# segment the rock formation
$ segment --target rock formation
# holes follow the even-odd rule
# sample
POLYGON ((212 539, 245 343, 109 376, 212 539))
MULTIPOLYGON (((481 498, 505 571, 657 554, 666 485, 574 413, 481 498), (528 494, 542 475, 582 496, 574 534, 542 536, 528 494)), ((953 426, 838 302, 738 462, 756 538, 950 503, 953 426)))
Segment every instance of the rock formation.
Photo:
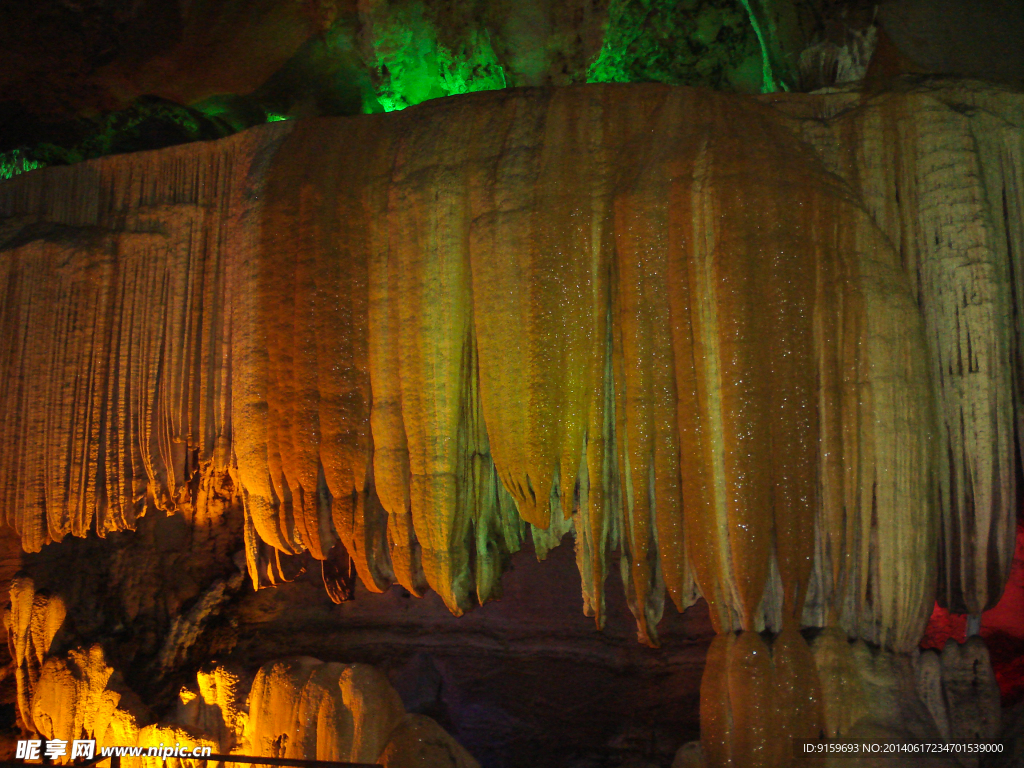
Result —
MULTIPOLYGON (((150 747, 179 744, 191 747, 209 746, 214 753, 373 763, 379 761, 393 768, 410 768, 454 764, 461 768, 476 768, 477 762, 430 718, 406 713, 400 697, 383 674, 369 665, 326 663, 305 656, 265 664, 252 678, 215 661, 197 673, 195 685, 181 689, 178 706, 168 722, 154 722, 151 714, 108 661, 100 644, 61 652, 53 642, 62 630, 65 616, 62 603, 36 592, 30 578, 20 576, 11 584, 11 611, 5 620, 16 666, 19 715, 26 729, 46 739, 56 739, 69 743, 76 739, 95 739, 98 748, 117 746, 150 747)), ((124 764, 143 766, 162 764, 156 756, 128 757, 124 764)), ((182 759, 181 764, 199 763, 182 759)))
MULTIPOLYGON (((144 513, 187 510, 194 528, 241 504, 247 569, 255 587, 287 581, 286 557, 306 553, 319 562, 333 600, 351 596, 353 572, 372 593, 399 584, 416 596, 432 588, 456 616, 497 596, 508 559, 530 537, 541 556, 572 532, 587 614, 603 624, 606 578, 617 565, 640 640, 655 646, 666 593, 680 612, 704 596, 715 628, 701 704, 707 764, 778 764, 786 737, 888 727, 909 699, 924 736, 995 733, 990 690, 961 726, 958 686, 989 684, 977 647, 964 650, 984 671, 960 674, 960 651, 922 659, 916 679, 910 661, 936 597, 953 610, 979 613, 999 600, 1014 551, 1014 437, 1020 418, 1024 99, 1013 93, 957 82, 874 96, 856 92, 751 99, 652 85, 503 91, 434 102, 401 113, 274 124, 222 140, 32 172, 0 184, 0 507, 28 552, 71 536, 133 530, 144 513), (862 680, 894 693, 884 705, 862 680), (810 647, 799 630, 824 628, 810 647), (768 702, 788 702, 776 723, 768 702)), ((259 671, 250 696, 246 744, 264 751, 288 733, 290 756, 398 755, 418 743, 465 761, 447 736, 404 714, 382 684, 346 689, 354 668, 299 658, 259 671), (340 712, 365 712, 374 727, 349 731, 340 712), (324 731, 296 731, 294 703, 320 724, 324 731)), ((18 595, 9 632, 27 691, 45 679, 43 712, 107 694, 91 650, 50 657, 50 604, 18 595)), ((224 580, 175 630, 183 644, 232 582, 224 580)), ((224 739, 226 720, 202 736, 224 739)), ((46 722, 78 722, 70 711, 46 722)))

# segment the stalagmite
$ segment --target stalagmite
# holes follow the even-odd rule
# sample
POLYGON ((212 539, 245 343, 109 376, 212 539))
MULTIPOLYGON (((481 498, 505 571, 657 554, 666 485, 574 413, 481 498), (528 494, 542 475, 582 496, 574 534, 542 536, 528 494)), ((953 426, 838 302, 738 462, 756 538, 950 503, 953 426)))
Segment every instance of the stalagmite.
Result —
POLYGON ((22 719, 32 730, 47 739, 58 739, 69 743, 77 739, 95 739, 100 747, 111 745, 134 745, 150 715, 136 695, 125 686, 120 674, 107 664, 102 647, 97 644, 88 649, 73 649, 66 657, 50 656, 42 666, 39 677, 27 692, 30 703, 29 717, 22 719))
POLYGON ((963 646, 949 639, 941 653, 941 673, 942 691, 948 707, 949 719, 949 739, 956 742, 979 743, 991 742, 999 732, 1000 718, 1000 692, 993 675, 988 648, 980 637, 969 637, 963 646))
POLYGON ((394 729, 379 761, 386 768, 448 768, 479 768, 479 764, 448 734, 433 720, 422 715, 407 714, 394 729))
MULTIPOLYGON (((50 654, 26 695, 31 702, 31 717, 23 720, 29 730, 44 738, 61 740, 94 739, 99 749, 110 746, 144 748, 140 756, 122 758, 124 765, 137 768, 167 764, 182 767, 204 765, 205 761, 148 752, 152 748, 206 748, 213 754, 241 754, 255 757, 378 763, 396 768, 479 768, 475 760, 430 717, 406 714, 400 698, 383 673, 369 665, 328 663, 305 657, 270 662, 259 669, 254 679, 217 663, 197 674, 195 687, 182 689, 178 707, 169 719, 154 723, 134 693, 124 685, 120 673, 107 664, 100 645, 87 649, 73 649, 65 655, 50 654)), ((71 762, 69 752, 59 762, 71 762)))
POLYGON ((704 760, 709 768, 732 766, 767 766, 772 768, 792 764, 794 739, 817 740, 826 725, 822 705, 822 687, 812 651, 799 633, 790 627, 778 635, 769 647, 757 633, 749 632, 719 634, 710 647, 701 688, 701 743, 704 760))
POLYGON ((730 702, 728 669, 736 639, 734 633, 717 634, 708 650, 701 686, 700 714, 701 730, 701 743, 708 766, 729 766, 733 764, 733 726, 730 702))
POLYGON ((774 696, 774 672, 768 648, 755 632, 742 632, 729 649, 727 683, 732 718, 731 748, 734 765, 770 768, 779 763, 778 745, 774 739, 777 733, 776 710, 772 703, 774 696))
POLYGON ((195 686, 181 688, 177 709, 172 719, 193 733, 202 734, 217 744, 216 751, 221 754, 229 753, 242 742, 247 715, 247 696, 253 679, 233 667, 217 663, 197 672, 195 686))
POLYGON ((269 757, 285 757, 369 763, 376 760, 386 745, 389 735, 404 713, 400 699, 381 673, 369 666, 323 663, 309 657, 266 664, 256 675, 249 701, 249 714, 244 738, 246 754, 269 757))
POLYGON ((790 625, 775 638, 771 648, 774 673, 775 690, 772 705, 776 713, 780 762, 784 765, 792 754, 794 740, 814 740, 820 738, 825 725, 822 708, 820 680, 812 651, 799 632, 790 625))
POLYGON ((10 609, 5 618, 10 656, 14 664, 18 711, 24 723, 32 724, 31 693, 40 677, 42 665, 52 649, 66 617, 66 607, 62 599, 42 592, 37 593, 32 579, 26 576, 15 576, 10 585, 10 609))

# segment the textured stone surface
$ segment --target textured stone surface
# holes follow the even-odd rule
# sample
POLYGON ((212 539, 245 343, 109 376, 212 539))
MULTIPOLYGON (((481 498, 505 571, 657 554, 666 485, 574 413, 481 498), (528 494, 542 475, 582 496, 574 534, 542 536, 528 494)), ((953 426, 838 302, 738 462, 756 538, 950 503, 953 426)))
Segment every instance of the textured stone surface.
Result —
MULTIPOLYGON (((230 652, 260 663, 329 645, 346 660, 414 656, 442 601, 456 615, 501 594, 503 569, 523 546, 544 557, 568 531, 575 543, 584 610, 602 623, 612 601, 603 584, 614 570, 642 640, 654 644, 666 594, 682 610, 703 593, 721 640, 708 668, 720 687, 707 693, 711 745, 728 742, 743 759, 771 760, 778 737, 815 720, 771 714, 770 703, 813 691, 800 624, 828 627, 816 664, 829 729, 926 737, 993 730, 991 675, 975 651, 912 673, 909 658, 848 643, 846 634, 906 652, 915 645, 931 608, 937 551, 943 600, 978 611, 1000 594, 1009 564, 1018 337, 1013 311, 1020 252, 1020 97, 959 83, 872 98, 849 93, 744 101, 657 86, 484 94, 387 116, 268 127, 226 141, 31 173, 1 187, 3 440, 0 489, 5 514, 54 585, 62 567, 77 573, 59 598, 80 638, 107 640, 160 700, 188 665, 230 652), (346 603, 333 630, 316 560, 332 599, 381 591, 376 615, 346 603), (279 585, 254 594, 242 589, 232 558, 239 554, 255 586, 279 585), (416 638, 399 651, 371 646, 403 628, 416 638), (976 712, 950 705, 983 686, 976 712), (782 631, 769 651, 756 631, 782 631)), ((44 618, 32 633, 35 594, 11 607, 16 667, 29 683, 34 658, 59 702, 90 699, 92 662, 59 665, 44 618)), ((436 706, 430 680, 470 679, 493 668, 466 658, 410 673, 407 693, 436 706)), ((237 743, 237 724, 216 724, 195 700, 174 728, 199 726, 237 743)), ((462 620, 483 660, 493 654, 486 604, 462 620)), ((463 718, 494 735, 487 711, 463 718)), ((205 707, 221 684, 198 680, 205 707)), ((505 685, 529 696, 528 676, 505 685)))
POLYGON ((340 539, 367 588, 379 590, 397 580, 416 594, 429 583, 456 613, 491 595, 504 562, 531 532, 540 553, 553 510, 575 529, 587 608, 600 622, 604 577, 619 559, 642 639, 653 643, 666 591, 681 609, 703 592, 720 627, 781 627, 788 616, 800 616, 808 592, 819 625, 830 611, 864 637, 905 649, 915 641, 930 602, 932 529, 927 375, 919 321, 898 273, 899 261, 877 229, 769 108, 699 92, 655 87, 595 88, 472 96, 401 115, 268 128, 226 141, 26 176, 5 186, 9 324, 24 324, 32 340, 11 340, 5 376, 30 379, 8 389, 7 433, 20 447, 8 455, 5 493, 28 550, 71 533, 128 529, 146 505, 205 516, 242 495, 249 571, 257 584, 282 581, 280 555, 307 550, 321 560, 340 539), (33 292, 54 281, 87 320, 32 315, 33 292), (817 501, 815 436, 822 442, 822 499, 817 501), (45 439, 25 442, 28 425, 46 422, 45 439), (639 140, 648 130, 673 139, 653 146, 639 140), (592 307, 557 318, 549 312, 562 306, 592 307), (526 364, 525 390, 509 362, 526 364), (77 195, 92 183, 97 205, 77 195), (48 356, 67 374, 56 383, 48 356))
POLYGON ((1024 115, 1019 94, 974 83, 938 81, 904 94, 862 94, 851 91, 826 96, 772 99, 776 105, 798 117, 798 130, 815 148, 828 168, 848 181, 899 254, 925 319, 938 417, 940 536, 939 601, 955 612, 979 614, 999 601, 1012 563, 1015 535, 1014 430, 1020 419, 1020 313, 1015 305, 1021 295, 1022 223, 1021 159, 1024 142, 1024 115))

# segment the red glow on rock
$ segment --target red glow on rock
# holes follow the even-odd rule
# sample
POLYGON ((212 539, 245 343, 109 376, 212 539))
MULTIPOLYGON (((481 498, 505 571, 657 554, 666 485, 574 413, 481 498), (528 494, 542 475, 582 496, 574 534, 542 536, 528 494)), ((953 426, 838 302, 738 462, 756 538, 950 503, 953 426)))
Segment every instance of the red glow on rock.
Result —
MULTIPOLYGON (((982 615, 981 633, 988 646, 996 678, 1002 694, 1004 708, 1024 700, 1024 520, 1019 518, 1014 559, 1009 579, 1000 602, 993 608, 982 615)), ((950 638, 962 644, 966 639, 967 615, 953 614, 936 604, 921 642, 921 648, 941 649, 950 638)))
POLYGON ((964 643, 966 639, 966 631, 967 615, 953 614, 936 603, 924 635, 920 644, 921 649, 932 649, 941 650, 950 638, 960 643, 964 643))

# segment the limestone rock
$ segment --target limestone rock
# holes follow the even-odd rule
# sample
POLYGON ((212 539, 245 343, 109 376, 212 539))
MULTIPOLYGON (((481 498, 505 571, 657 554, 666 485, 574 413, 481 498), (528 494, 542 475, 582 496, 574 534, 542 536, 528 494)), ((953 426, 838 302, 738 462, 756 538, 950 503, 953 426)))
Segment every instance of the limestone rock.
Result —
POLYGON ((999 600, 1011 564, 1015 531, 1014 515, 1013 430, 1021 415, 1019 363, 1021 333, 1019 303, 1022 248, 1021 148, 1024 143, 1024 119, 1020 95, 968 81, 928 85, 903 94, 867 95, 851 91, 797 101, 778 98, 774 103, 798 117, 796 129, 814 147, 830 170, 847 180, 899 254, 925 321, 938 419, 937 445, 942 471, 937 475, 941 521, 938 600, 955 612, 980 614, 999 600))
MULTIPOLYGON (((161 724, 151 724, 141 729, 137 736, 136 745, 142 747, 174 747, 178 745, 184 748, 209 747, 212 753, 220 753, 219 745, 215 740, 203 737, 188 729, 176 726, 161 724)), ((137 760, 131 760, 141 768, 162 768, 165 764, 169 768, 200 768, 208 763, 208 761, 174 757, 143 756, 137 760)))
POLYGON ((38 678, 29 693, 30 721, 35 731, 46 739, 59 739, 70 742, 76 739, 96 739, 98 746, 117 745, 134 745, 149 719, 149 713, 132 691, 126 687, 119 673, 107 664, 101 645, 95 645, 86 650, 73 648, 66 657, 50 656, 43 664, 38 678))
POLYGON ((1003 713, 1002 720, 1002 728, 997 740, 1005 747, 1001 753, 993 753, 982 759, 980 763, 983 768, 1022 768, 1024 764, 1024 702, 1003 713))
POLYGON ((688 742, 679 748, 673 761, 672 768, 705 768, 705 763, 701 747, 700 742, 688 742))
MULTIPOLYGON (((48 739, 94 738, 99 746, 182 747, 209 747, 213 753, 372 763, 378 762, 398 768, 478 768, 477 762, 433 720, 421 715, 407 715, 398 695, 381 671, 364 664, 323 663, 307 656, 268 663, 252 678, 228 666, 214 664, 197 674, 196 689, 183 688, 171 722, 150 723, 147 710, 124 684, 119 673, 107 664, 99 644, 87 650, 74 649, 66 655, 49 655, 28 694, 30 719, 37 733, 48 739)), ((127 758, 126 765, 141 768, 157 767, 164 757, 127 758)), ((177 768, 191 768, 203 761, 171 757, 166 760, 177 768)))
POLYGON ((812 641, 824 704, 826 734, 831 738, 843 738, 861 728, 881 728, 902 734, 902 740, 918 742, 934 742, 942 739, 928 706, 918 695, 919 685, 911 656, 871 647, 861 641, 850 642, 843 633, 835 629, 827 629, 812 641))
POLYGON ((366 665, 348 665, 322 662, 306 657, 266 664, 257 674, 249 697, 249 713, 243 740, 243 753, 258 756, 358 762, 370 763, 376 760, 383 750, 391 733, 404 714, 401 701, 382 673, 366 665))
POLYGON ((0 409, 0 506, 29 551, 66 536, 132 529, 145 510, 218 509, 218 486, 244 506, 247 566, 257 586, 288 579, 281 557, 307 552, 321 560, 340 542, 367 589, 433 587, 456 614, 496 595, 503 567, 533 524, 542 550, 572 526, 587 609, 601 622, 604 578, 618 564, 641 640, 654 644, 666 592, 680 610, 702 593, 720 631, 834 625, 878 645, 909 652, 931 610, 937 549, 942 599, 978 611, 999 594, 1008 566, 1016 355, 1021 330, 1013 325, 1011 276, 1021 276, 1019 162, 1023 105, 1016 95, 960 87, 868 98, 846 93, 747 100, 657 85, 480 93, 392 114, 267 126, 225 140, 26 173, 1 185, 0 409))
POLYGON ((52 597, 43 592, 37 593, 32 579, 23 575, 13 578, 10 588, 11 606, 5 618, 10 655, 15 665, 18 710, 24 725, 29 728, 34 728, 30 703, 31 694, 39 679, 44 661, 51 650, 65 620, 66 608, 60 597, 52 597))
POLYGON ((242 742, 248 714, 247 698, 253 679, 237 669, 214 662, 211 666, 198 672, 195 689, 186 687, 181 690, 177 707, 173 720, 194 733, 203 734, 218 745, 217 751, 222 754, 230 752, 242 742))
POLYGON ((918 696, 928 709, 944 741, 950 741, 950 717, 946 699, 943 689, 943 668, 939 653, 933 650, 926 650, 921 652, 915 661, 915 676, 918 696))
POLYGON ((993 741, 1000 730, 1000 692, 994 676, 987 648, 981 637, 975 636, 968 639, 962 646, 953 640, 948 640, 941 654, 942 687, 949 715, 950 741, 973 743, 993 741))
POLYGON ((395 727, 379 760, 380 764, 389 768, 479 768, 479 763, 431 718, 415 714, 406 714, 395 727))

